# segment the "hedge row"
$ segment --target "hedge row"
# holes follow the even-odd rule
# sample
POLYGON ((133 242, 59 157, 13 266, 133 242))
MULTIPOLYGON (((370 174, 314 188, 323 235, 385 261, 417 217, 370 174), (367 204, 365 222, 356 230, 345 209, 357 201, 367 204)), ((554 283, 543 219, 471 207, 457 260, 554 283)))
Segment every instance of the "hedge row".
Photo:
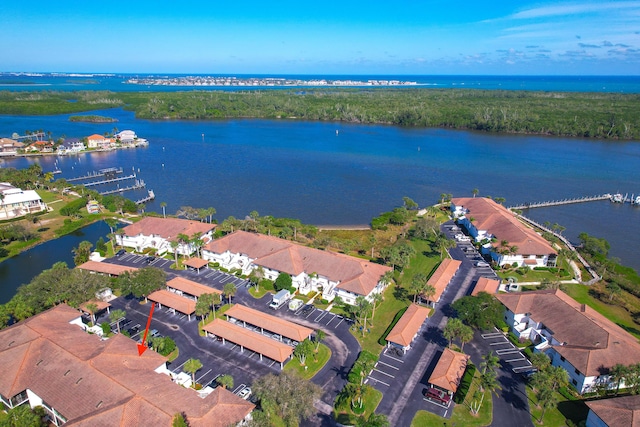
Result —
POLYGON ((461 382, 453 398, 454 402, 461 405, 464 401, 471 385, 476 372, 476 368, 473 363, 469 363, 462 378, 461 382))

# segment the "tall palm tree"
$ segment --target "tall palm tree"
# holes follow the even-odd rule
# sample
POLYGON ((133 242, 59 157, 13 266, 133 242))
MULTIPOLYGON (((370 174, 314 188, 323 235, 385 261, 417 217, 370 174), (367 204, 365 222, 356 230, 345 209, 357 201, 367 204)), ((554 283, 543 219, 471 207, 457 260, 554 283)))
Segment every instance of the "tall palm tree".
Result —
POLYGON ((371 297, 372 299, 371 304, 372 302, 372 312, 371 319, 373 322, 373 320, 375 316, 375 311, 377 307, 384 299, 383 295, 380 293, 373 293, 371 297))
POLYGON ((109 315, 109 317, 111 321, 116 323, 118 333, 120 333, 120 320, 122 319, 126 316, 126 312, 124 310, 120 309, 115 309, 117 310, 112 310, 109 315))
POLYGON ((163 201, 163 202, 160 203, 160 205, 162 209, 163 214, 163 218, 166 218, 166 209, 165 209, 167 205, 167 203, 163 201))
POLYGON ((183 366, 184 371, 191 374, 192 378, 192 387, 195 388, 195 373, 203 367, 201 361, 197 359, 192 358, 186 362, 183 366))
POLYGON ((228 283, 224 285, 223 291, 225 295, 228 299, 228 303, 231 304, 231 299, 235 294, 237 290, 236 286, 232 283, 228 283))
POLYGON ((610 370, 610 379, 616 382, 616 390, 615 394, 618 395, 619 390, 621 383, 625 380, 629 373, 629 368, 621 364, 615 364, 610 370))

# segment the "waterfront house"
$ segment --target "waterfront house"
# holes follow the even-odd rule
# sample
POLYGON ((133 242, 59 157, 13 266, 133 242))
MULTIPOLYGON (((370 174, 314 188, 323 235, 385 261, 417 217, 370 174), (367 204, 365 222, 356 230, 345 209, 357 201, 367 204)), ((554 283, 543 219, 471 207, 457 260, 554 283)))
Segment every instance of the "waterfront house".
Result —
POLYGON ((542 290, 520 293, 498 294, 497 299, 506 307, 504 319, 517 337, 531 340, 535 346, 535 352, 544 352, 550 357, 552 365, 564 368, 569 374, 570 383, 580 394, 593 391, 597 384, 603 384, 615 389, 609 376, 610 369, 617 364, 628 365, 640 363, 640 345, 636 339, 623 329, 588 306, 579 303, 560 290, 542 290))
POLYGON ((234 426, 248 419, 255 406, 222 387, 214 389, 207 387, 199 392, 184 387, 174 382, 176 376, 167 366, 167 359, 154 351, 146 351, 139 356, 136 342, 120 333, 108 339, 102 339, 97 335, 85 332, 87 326, 82 322, 80 312, 64 304, 60 305, 0 331, 0 363, 2 370, 0 377, 0 400, 9 409, 26 404, 32 407, 42 406, 51 425, 60 426, 66 424, 77 426, 171 426, 175 413, 184 413, 192 427, 234 426))
POLYGON ((0 138, 0 156, 14 156, 18 154, 18 150, 23 149, 25 144, 8 138, 0 138))
POLYGON ((77 138, 67 138, 58 148, 58 153, 62 155, 67 154, 73 154, 78 153, 85 150, 86 148, 85 144, 77 138))
POLYGON ((89 149, 108 149, 112 148, 112 143, 113 143, 112 139, 96 134, 87 137, 87 144, 89 149))
POLYGON ((178 235, 184 235, 191 239, 197 234, 200 239, 206 243, 212 239, 212 234, 217 224, 211 224, 190 220, 174 218, 166 218, 146 217, 137 222, 127 226, 122 229, 123 234, 117 234, 116 239, 117 243, 122 246, 134 248, 137 252, 142 252, 146 249, 153 249, 160 255, 169 252, 173 254, 174 250, 170 242, 178 242, 176 250, 179 254, 189 256, 195 252, 196 248, 192 242, 188 241, 181 241, 178 235))
POLYGON ((36 191, 32 190, 23 190, 5 182, 0 184, 0 220, 19 217, 31 213, 35 213, 48 210, 47 206, 42 200, 36 191))
POLYGON ((280 273, 288 273, 292 278, 292 284, 303 296, 313 291, 321 293, 323 299, 331 301, 338 296, 345 302, 353 305, 358 296, 364 296, 370 299, 374 293, 382 293, 386 285, 381 277, 392 268, 347 255, 311 248, 279 238, 241 231, 237 231, 206 244, 202 252, 203 258, 228 269, 240 269, 244 274, 248 274, 261 267, 265 278, 275 280, 280 273))
POLYGON ((137 140, 137 136, 135 132, 131 130, 123 130, 115 135, 116 140, 123 144, 129 144, 133 143, 136 138, 137 140))
POLYGON ((555 266, 557 255, 557 251, 543 237, 530 227, 519 221, 513 213, 501 205, 490 199, 481 197, 474 198, 454 198, 451 202, 451 211, 458 224, 464 226, 475 241, 481 245, 481 252, 491 256, 494 262, 501 266, 508 264, 529 267, 555 266))

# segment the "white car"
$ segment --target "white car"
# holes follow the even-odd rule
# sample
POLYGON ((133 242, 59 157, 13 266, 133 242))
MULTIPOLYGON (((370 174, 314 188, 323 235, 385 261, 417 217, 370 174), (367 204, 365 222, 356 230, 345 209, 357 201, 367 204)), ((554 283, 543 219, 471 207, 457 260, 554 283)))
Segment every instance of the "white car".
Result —
POLYGON ((250 388, 248 387, 244 387, 238 394, 238 396, 246 400, 250 397, 252 392, 250 388))
POLYGON ((481 261, 479 261, 475 263, 476 267, 489 267, 489 264, 487 262, 481 261))

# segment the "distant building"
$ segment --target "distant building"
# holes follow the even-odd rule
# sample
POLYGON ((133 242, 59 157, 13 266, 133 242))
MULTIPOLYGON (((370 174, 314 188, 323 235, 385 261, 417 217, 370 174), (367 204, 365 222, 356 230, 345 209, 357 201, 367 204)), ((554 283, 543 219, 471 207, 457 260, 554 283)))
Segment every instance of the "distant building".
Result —
POLYGON ((640 345, 636 338, 588 306, 577 302, 560 290, 543 290, 518 293, 499 294, 495 297, 506 307, 504 319, 517 337, 531 340, 535 346, 535 351, 547 353, 553 366, 560 366, 568 372, 571 385, 580 393, 592 392, 598 384, 604 384, 611 388, 617 386, 611 382, 609 373, 611 368, 617 364, 628 365, 640 363, 640 345))
POLYGON ((63 304, 0 331, 0 363, 2 370, 0 377, 0 400, 9 409, 25 404, 44 408, 51 425, 98 426, 126 427, 133 426, 171 426, 175 413, 184 413, 191 427, 220 427, 235 426, 248 419, 255 406, 222 387, 214 389, 207 387, 199 392, 176 384, 177 377, 167 366, 167 359, 154 351, 146 351, 140 356, 135 341, 120 334, 105 340, 94 334, 87 333, 79 311, 63 304))
POLYGON ((288 273, 292 278, 292 284, 300 293, 305 295, 312 291, 320 292, 323 299, 330 301, 339 296, 345 303, 353 305, 359 295, 370 299, 374 293, 382 293, 386 285, 381 277, 392 268, 354 257, 308 247, 275 237, 241 231, 237 231, 209 243, 203 248, 202 255, 204 259, 215 262, 228 269, 239 269, 248 274, 261 267, 268 279, 275 280, 280 273, 288 273))
POLYGON ((18 150, 23 149, 25 144, 8 138, 0 138, 0 156, 14 156, 18 154, 18 150))
POLYGON ((0 220, 5 219, 9 219, 19 217, 31 213, 35 213, 47 210, 47 206, 42 200, 36 191, 32 190, 23 190, 5 182, 0 184, 0 220))
POLYGON ((451 202, 451 210, 456 221, 466 228, 475 241, 482 244, 481 253, 489 255, 498 265, 515 264, 532 268, 538 266, 555 266, 557 255, 557 251, 543 237, 528 226, 519 221, 512 212, 491 199, 480 197, 474 198, 454 198, 451 202))
MULTIPOLYGON (((124 235, 117 234, 116 239, 117 243, 122 246, 134 248, 136 251, 141 252, 148 248, 155 249, 159 255, 168 252, 173 253, 174 251, 170 243, 179 241, 178 235, 186 235, 190 240, 196 233, 205 244, 212 239, 212 234, 217 225, 191 220, 172 218, 166 218, 146 217, 141 220, 122 229, 124 235)), ((197 247, 190 242, 185 242, 178 245, 176 249, 179 254, 186 255, 190 255, 194 253, 197 247)))
POLYGON ((58 148, 58 154, 71 154, 80 152, 85 150, 86 148, 85 144, 76 138, 67 138, 58 148))
POLYGON ((87 137, 88 148, 93 149, 107 149, 111 148, 113 143, 112 139, 96 134, 87 137))

